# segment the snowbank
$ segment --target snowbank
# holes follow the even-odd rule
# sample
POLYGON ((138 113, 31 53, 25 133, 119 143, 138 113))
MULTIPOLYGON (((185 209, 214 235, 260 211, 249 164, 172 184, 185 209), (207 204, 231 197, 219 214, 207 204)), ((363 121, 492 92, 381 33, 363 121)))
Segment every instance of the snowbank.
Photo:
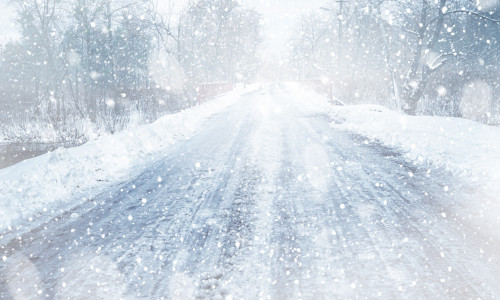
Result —
POLYGON ((458 118, 418 116, 408 116, 390 110, 384 107, 371 105, 338 107, 331 113, 334 120, 333 127, 349 130, 380 142, 385 145, 403 150, 408 158, 419 162, 426 163, 446 168, 456 174, 471 175, 476 179, 486 180, 489 184, 496 184, 500 178, 500 128, 458 118))
POLYGON ((455 214, 468 219, 476 230, 481 229, 488 234, 497 233, 500 219, 500 128, 458 118, 442 117, 410 116, 404 115, 379 106, 367 105, 339 107, 330 112, 334 120, 332 127, 348 130, 396 149, 401 149, 410 160, 432 167, 444 168, 453 174, 462 177, 464 181, 472 184, 472 188, 468 194, 459 196, 465 201, 450 208, 455 214))
POLYGON ((101 191, 105 185, 118 182, 132 172, 139 171, 142 164, 152 159, 166 147, 177 141, 188 137, 196 130, 211 116, 219 112, 230 105, 242 91, 238 91, 201 105, 173 115, 166 116, 149 125, 142 126, 110 136, 105 136, 87 143, 82 146, 68 149, 60 148, 55 151, 36 158, 30 159, 0 171, 0 230, 13 225, 19 220, 30 218, 37 212, 50 211, 62 204, 75 205, 79 202, 71 203, 78 199, 89 198, 101 191))

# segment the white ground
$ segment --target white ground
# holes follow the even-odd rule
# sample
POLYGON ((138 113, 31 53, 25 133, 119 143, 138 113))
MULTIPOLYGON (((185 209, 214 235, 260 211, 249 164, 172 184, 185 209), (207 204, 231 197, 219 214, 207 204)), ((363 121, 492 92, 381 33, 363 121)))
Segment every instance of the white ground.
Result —
POLYGON ((460 118, 440 117, 428 117, 422 116, 414 117, 395 112, 381 106, 367 105, 358 106, 336 107, 331 114, 335 121, 334 127, 352 131, 378 141, 389 147, 401 149, 409 159, 422 163, 427 163, 435 167, 443 167, 457 174, 468 177, 472 181, 478 181, 495 188, 500 180, 500 127, 490 126, 460 118))
MULTIPOLYGON (((336 107, 330 114, 334 121, 332 124, 333 128, 344 129, 367 137, 366 142, 378 142, 389 147, 401 150, 404 155, 416 165, 422 168, 427 168, 431 173, 433 169, 444 169, 459 177, 476 189, 476 193, 480 195, 449 207, 454 213, 472 220, 473 227, 480 231, 488 231, 490 235, 496 235, 496 239, 500 240, 500 173, 500 127, 490 126, 460 118, 441 117, 409 116, 395 112, 381 106, 367 105, 336 107)), ((449 186, 442 184, 445 192, 453 195, 455 191, 449 186)))
POLYGON ((15 224, 21 218, 27 219, 44 211, 57 210, 62 204, 66 203, 70 206, 75 205, 75 199, 85 200, 100 192, 105 185, 129 178, 133 174, 140 172, 151 161, 165 149, 178 142, 189 138, 208 118, 224 109, 237 99, 239 92, 235 92, 219 99, 177 114, 167 116, 149 125, 139 127, 132 130, 94 140, 82 146, 68 149, 60 148, 53 152, 36 158, 27 160, 8 168, 0 170, 0 230, 15 224))
POLYGON ((495 298, 500 296, 500 263, 495 212, 498 201, 490 176, 497 176, 495 149, 499 146, 497 129, 458 119, 405 117, 378 107, 332 108, 325 99, 292 86, 276 85, 246 94, 234 94, 146 126, 73 149, 61 150, 0 171, 2 226, 17 225, 0 235, 0 298, 144 298, 301 298, 311 299, 334 298, 495 298), (483 141, 471 144, 472 136, 483 141))

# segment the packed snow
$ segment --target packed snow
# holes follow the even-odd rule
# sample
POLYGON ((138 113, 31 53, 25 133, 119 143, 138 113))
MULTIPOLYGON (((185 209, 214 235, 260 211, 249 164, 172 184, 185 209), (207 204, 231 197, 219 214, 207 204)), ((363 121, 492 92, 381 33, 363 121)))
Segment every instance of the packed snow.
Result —
POLYGON ((0 249, 0 298, 186 299, 400 299, 500 299, 500 48, 500 0, 459 1, 235 0, 12 0, 0 2, 0 249))
POLYGON ((139 171, 149 162, 153 161, 165 148, 183 139, 187 139, 209 118, 230 105, 243 90, 239 89, 218 99, 176 114, 166 116, 149 125, 140 126, 134 129, 103 137, 91 141, 81 146, 67 149, 62 147, 50 153, 32 159, 26 160, 16 165, 0 170, 0 185, 2 192, 0 196, 0 230, 15 224, 20 219, 32 219, 34 215, 52 210, 70 200, 69 206, 75 205, 74 199, 88 200, 105 186, 118 182, 139 171))
MULTIPOLYGON (((430 116, 409 116, 378 105, 353 105, 342 107, 336 107, 331 113, 333 121, 332 127, 349 131, 365 137, 365 143, 380 143, 386 146, 397 149, 416 165, 428 169, 429 176, 434 176, 431 172, 435 169, 445 169, 452 175, 461 177, 475 187, 474 195, 466 201, 455 203, 448 208, 455 214, 472 220, 472 226, 477 229, 500 238, 497 228, 500 224, 500 148, 500 127, 485 125, 481 123, 459 118, 430 116)), ((453 194, 449 186, 443 184, 443 191, 453 194)))
POLYGON ((26 163, 38 172, 38 180, 29 180, 29 172, 23 164, 9 168, 12 180, 26 169, 22 185, 41 192, 33 200, 45 201, 39 208, 54 209, 56 217, 23 234, 25 228, 18 228, 0 235, 0 297, 42 295, 47 297, 136 298, 306 298, 435 298, 493 298, 498 295, 498 245, 495 231, 486 231, 470 225, 470 220, 484 222, 484 218, 464 209, 465 219, 450 209, 469 199, 467 178, 453 175, 443 167, 402 155, 403 147, 387 147, 372 139, 335 127, 336 122, 351 122, 338 117, 341 112, 355 111, 358 107, 335 108, 323 97, 290 84, 273 84, 262 89, 242 95, 236 93, 148 125, 111 137, 100 139, 78 148, 55 152, 26 163), (52 165, 67 167, 72 161, 83 170, 60 171, 59 177, 40 179, 52 165), (64 213, 60 212, 66 201, 81 204, 64 213), (57 180, 55 198, 44 188, 57 180))
POLYGON ((485 125, 481 123, 459 118, 428 116, 410 116, 376 105, 353 105, 344 107, 336 107, 331 114, 334 120, 332 127, 348 130, 367 137, 370 140, 380 142, 384 145, 402 150, 408 158, 422 164, 426 163, 451 170, 455 174, 469 176, 472 181, 481 181, 490 186, 496 186, 500 179, 500 127, 485 125))
MULTIPOLYGON (((141 169, 144 164, 155 159, 164 148, 183 139, 188 139, 205 120, 229 106, 243 92, 241 89, 219 99, 179 113, 164 117, 154 123, 116 134, 99 138, 79 147, 67 149, 62 148, 36 158, 27 160, 14 166, 0 170, 0 182, 2 186, 2 193, 0 197, 0 228, 11 226, 19 219, 30 219, 36 214, 52 210, 58 205, 76 198, 87 199, 99 191, 102 184, 112 184, 141 169)), ((331 106, 326 98, 308 91, 296 85, 288 84, 293 93, 309 101, 301 103, 303 111, 313 113, 319 109, 329 112, 333 127, 349 131, 367 137, 365 143, 376 142, 403 151, 408 158, 418 164, 445 168, 454 174, 468 177, 471 182, 480 182, 486 193, 497 194, 500 175, 500 128, 458 118, 419 116, 408 116, 378 105, 331 106)), ((280 112, 281 107, 265 105, 261 107, 263 113, 280 112)))

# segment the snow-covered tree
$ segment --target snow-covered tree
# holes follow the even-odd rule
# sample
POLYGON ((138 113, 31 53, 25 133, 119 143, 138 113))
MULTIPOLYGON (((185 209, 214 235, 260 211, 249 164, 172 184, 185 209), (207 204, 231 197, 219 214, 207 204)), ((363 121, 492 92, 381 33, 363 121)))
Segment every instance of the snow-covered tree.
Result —
MULTIPOLYGON (((464 89, 479 77, 488 84, 493 94, 500 94, 498 79, 500 44, 500 4, 491 5, 494 1, 422 1, 365 0, 360 1, 332 1, 320 11, 304 16, 293 37, 291 45, 291 60, 294 66, 300 70, 302 77, 327 76, 333 80, 336 94, 346 100, 355 102, 357 97, 366 101, 375 101, 402 108, 408 114, 424 113, 429 114, 461 115, 460 106, 464 89)), ((490 111, 499 105, 492 101, 490 111)))

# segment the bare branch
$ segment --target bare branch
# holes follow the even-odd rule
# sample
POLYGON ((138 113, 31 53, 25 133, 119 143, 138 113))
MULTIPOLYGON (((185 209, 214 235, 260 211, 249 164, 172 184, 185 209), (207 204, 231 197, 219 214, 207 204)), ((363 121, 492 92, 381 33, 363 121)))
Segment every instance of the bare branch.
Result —
MULTIPOLYGON (((461 10, 456 10, 447 12, 443 14, 443 16, 447 16, 452 14, 461 13, 467 14, 473 16, 489 21, 498 25, 500 25, 500 20, 497 20, 482 14, 472 11, 460 9, 461 10)), ((431 20, 429 24, 431 24, 436 21, 439 17, 440 16, 438 16, 431 20)))

